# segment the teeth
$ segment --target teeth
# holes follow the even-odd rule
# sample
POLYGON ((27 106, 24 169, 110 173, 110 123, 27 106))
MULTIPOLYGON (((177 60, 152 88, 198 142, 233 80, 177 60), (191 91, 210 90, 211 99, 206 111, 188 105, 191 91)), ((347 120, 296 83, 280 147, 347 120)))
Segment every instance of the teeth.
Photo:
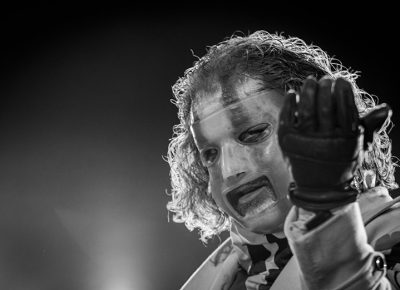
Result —
POLYGON ((266 176, 262 176, 252 181, 244 184, 227 193, 226 197, 228 201, 236 211, 242 216, 249 215, 253 215, 259 213, 274 204, 277 198, 270 182, 266 176))
POLYGON ((270 198, 271 197, 272 200, 275 201, 277 200, 277 197, 271 188, 267 187, 265 187, 265 188, 267 192, 267 194, 270 198))
POLYGON ((270 199, 265 199, 260 205, 249 209, 246 213, 245 215, 255 215, 260 213, 268 208, 272 205, 274 204, 274 200, 270 199))
POLYGON ((277 199, 274 194, 271 188, 264 186, 244 196, 239 199, 237 204, 234 206, 238 213, 243 216, 248 215, 253 215, 259 213, 274 204, 277 199))

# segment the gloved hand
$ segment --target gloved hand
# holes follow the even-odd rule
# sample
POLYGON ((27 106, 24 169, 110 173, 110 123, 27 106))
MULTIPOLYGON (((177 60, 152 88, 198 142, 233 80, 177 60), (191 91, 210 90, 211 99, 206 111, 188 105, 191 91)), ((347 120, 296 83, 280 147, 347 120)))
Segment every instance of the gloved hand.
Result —
POLYGON ((341 78, 335 80, 325 77, 318 81, 313 78, 309 78, 305 81, 301 90, 298 94, 292 91, 288 93, 281 113, 278 134, 279 143, 283 153, 290 161, 292 173, 295 181, 295 187, 290 190, 290 198, 293 204, 311 211, 325 211, 355 201, 357 196, 358 192, 349 186, 357 168, 361 162, 363 150, 367 148, 367 144, 372 141, 374 131, 381 128, 391 111, 389 107, 385 104, 378 106, 361 119, 355 104, 353 91, 349 82, 341 78))

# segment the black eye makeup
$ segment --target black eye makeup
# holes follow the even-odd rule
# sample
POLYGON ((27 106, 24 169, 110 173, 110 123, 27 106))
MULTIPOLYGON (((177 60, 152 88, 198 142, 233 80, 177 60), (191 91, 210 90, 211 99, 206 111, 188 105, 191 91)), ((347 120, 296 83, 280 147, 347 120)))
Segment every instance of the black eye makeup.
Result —
POLYGON ((247 144, 255 144, 263 141, 269 137, 271 135, 272 131, 272 125, 269 123, 261 123, 247 129, 239 135, 237 139, 238 139, 240 143, 247 144))

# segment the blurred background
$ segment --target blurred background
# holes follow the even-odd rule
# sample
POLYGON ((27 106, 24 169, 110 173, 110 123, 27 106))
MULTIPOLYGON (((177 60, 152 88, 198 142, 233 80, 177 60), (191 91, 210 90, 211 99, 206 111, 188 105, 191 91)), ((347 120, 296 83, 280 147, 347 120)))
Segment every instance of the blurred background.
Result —
MULTIPOLYGON (((391 7, 364 7, 354 11, 337 3, 330 8, 295 6, 276 7, 254 3, 238 7, 219 7, 209 3, 190 3, 193 8, 169 5, 148 9, 114 3, 105 6, 68 4, 2 7, 0 34, 0 137, 0 289, 64 289, 85 290, 178 289, 221 241, 217 238, 205 245, 201 243, 197 232, 190 232, 182 225, 168 221, 168 214, 165 206, 169 199, 169 167, 162 157, 166 152, 173 125, 177 123, 176 109, 170 102, 172 85, 195 60, 191 51, 200 56, 204 54, 206 46, 212 45, 240 30, 245 34, 261 29, 302 38, 308 43, 317 44, 348 67, 361 72, 359 86, 393 106, 395 123, 400 123, 400 107, 397 103, 398 93, 398 49, 394 44, 398 28, 394 25, 397 20, 391 7)), ((400 157, 400 130, 395 126, 391 133, 394 154, 400 157)))

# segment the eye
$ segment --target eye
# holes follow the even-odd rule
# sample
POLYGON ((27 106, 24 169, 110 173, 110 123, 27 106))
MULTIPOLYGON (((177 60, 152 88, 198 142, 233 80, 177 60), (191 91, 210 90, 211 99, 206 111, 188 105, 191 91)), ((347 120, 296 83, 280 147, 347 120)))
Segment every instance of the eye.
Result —
POLYGON ((218 150, 214 148, 209 148, 201 151, 201 159, 203 163, 204 166, 208 167, 212 165, 217 158, 218 154, 218 150))
POLYGON ((239 135, 238 140, 243 143, 251 144, 260 142, 264 140, 269 136, 270 136, 272 131, 272 127, 271 124, 267 123, 262 123, 248 129, 244 132, 239 135))

